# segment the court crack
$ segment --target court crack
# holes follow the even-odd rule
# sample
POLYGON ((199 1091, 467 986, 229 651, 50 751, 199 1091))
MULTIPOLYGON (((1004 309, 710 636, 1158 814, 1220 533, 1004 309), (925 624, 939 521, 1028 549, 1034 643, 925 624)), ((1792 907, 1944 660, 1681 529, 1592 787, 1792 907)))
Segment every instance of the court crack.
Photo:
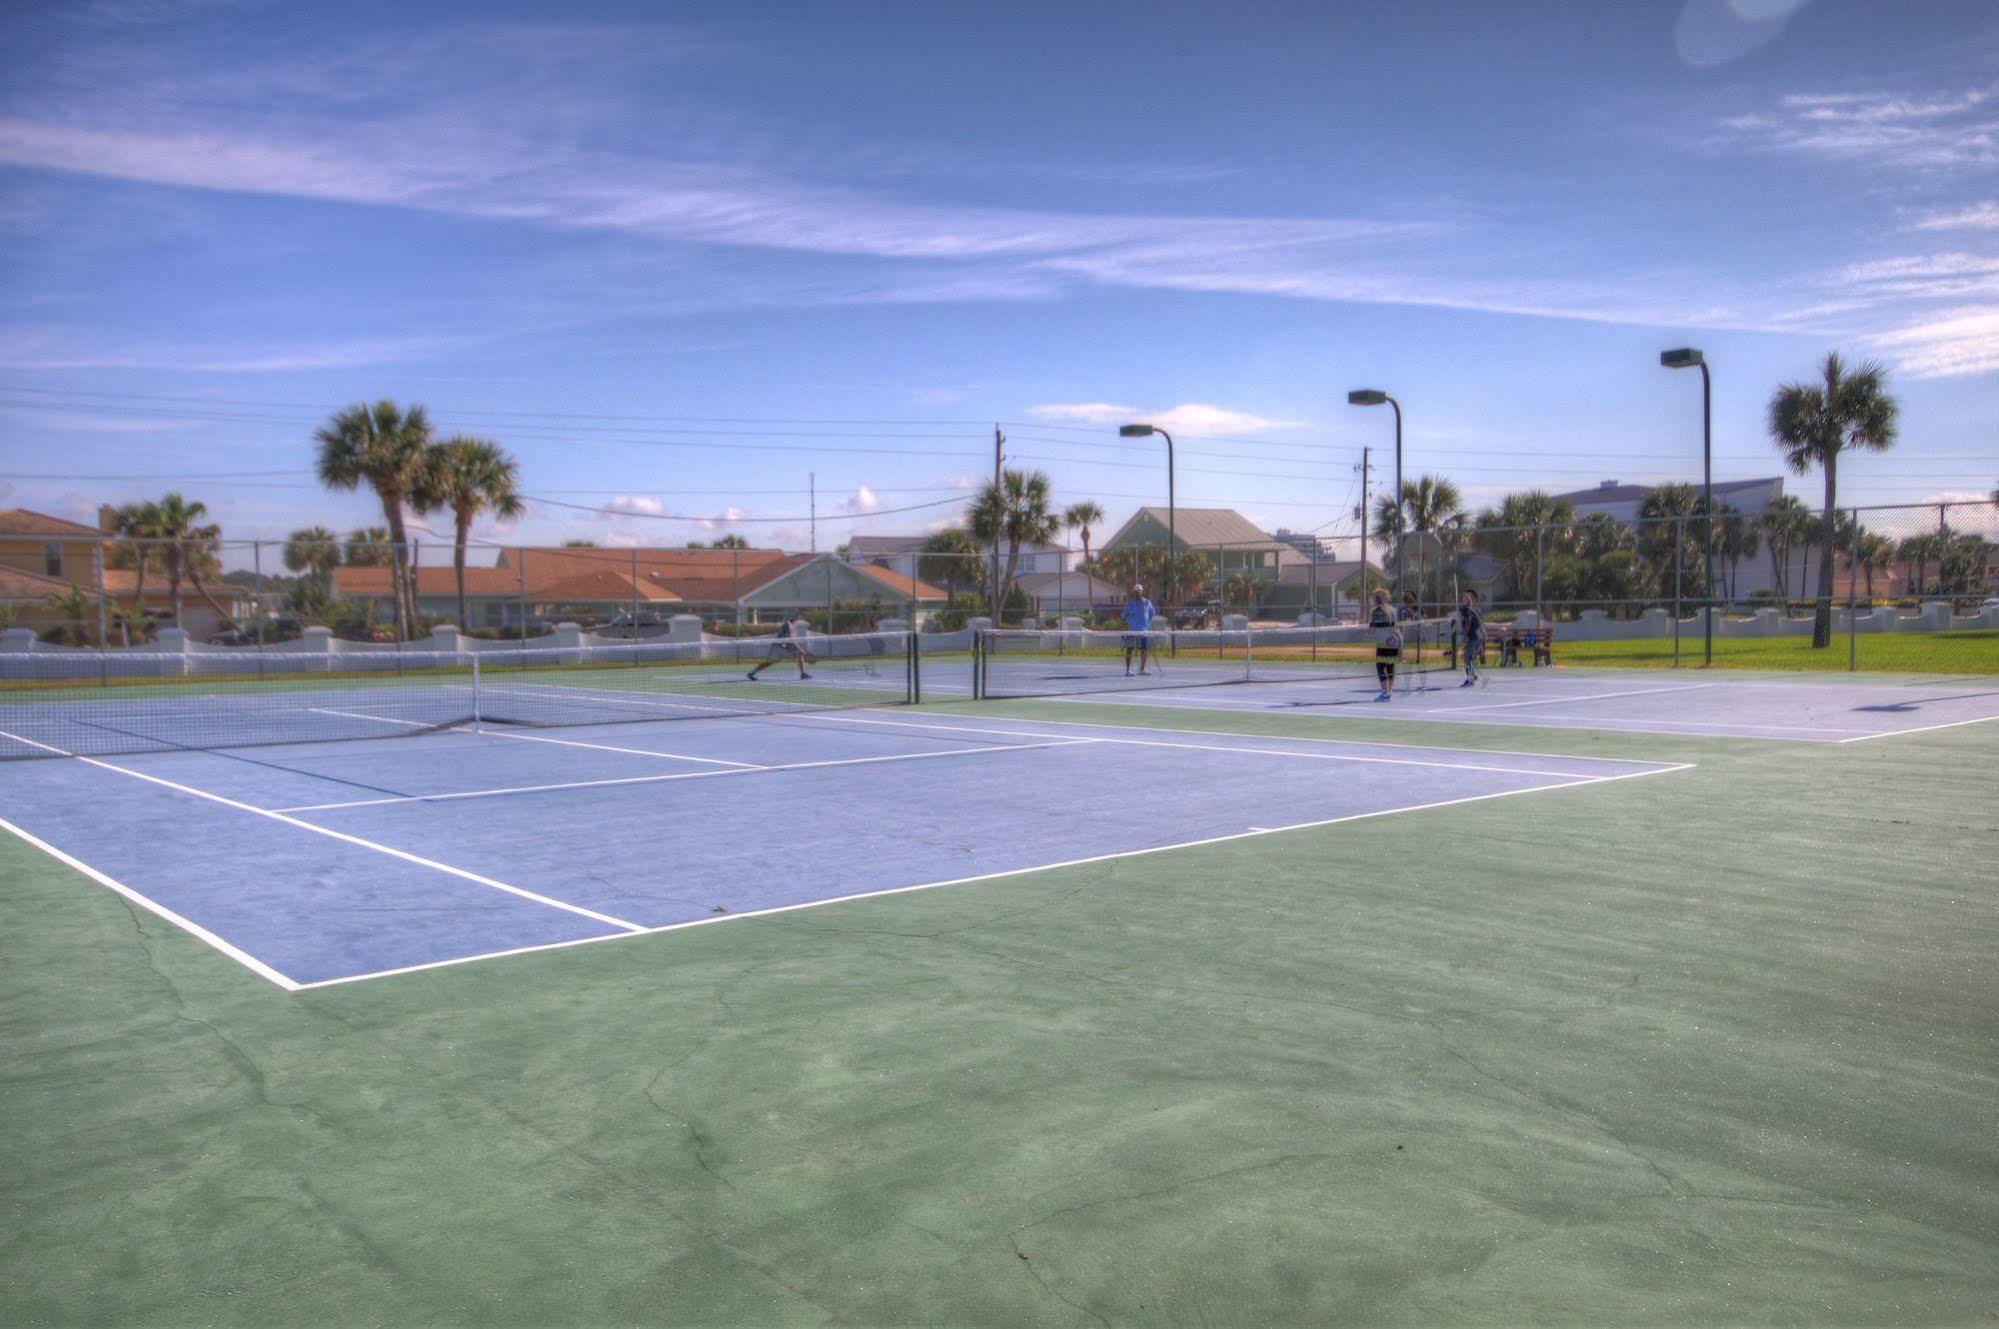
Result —
POLYGON ((643 1086, 642 1092, 655 1109, 680 1123, 687 1131, 694 1160, 705 1173, 731 1191, 739 1191, 735 1183, 721 1173, 707 1158, 705 1149, 712 1142, 700 1129, 691 1116, 660 1100, 655 1091, 656 1085, 680 1063, 660 1068, 643 1086))

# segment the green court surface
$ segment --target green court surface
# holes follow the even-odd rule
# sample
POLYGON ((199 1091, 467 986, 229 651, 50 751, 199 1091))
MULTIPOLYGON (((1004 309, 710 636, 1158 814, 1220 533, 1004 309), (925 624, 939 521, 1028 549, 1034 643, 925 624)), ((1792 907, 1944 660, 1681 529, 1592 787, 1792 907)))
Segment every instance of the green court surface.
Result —
MULTIPOLYGON (((1999 724, 1976 724, 1846 746, 1373 721, 1366 741, 1695 764, 1684 773, 1473 802, 289 994, 11 837, 0 837, 0 1117, 6 1121, 0 1315, 8 1324, 1415 1324, 1991 1323, 1999 1312, 1999 810, 1999 724)), ((1291 736, 1356 737, 1340 719, 1067 703, 929 707, 922 712, 1291 736)), ((940 778, 932 809, 873 808, 888 833, 950 838, 952 785, 940 778)), ((801 861, 865 861, 859 840, 797 845, 801 861)), ((662 825, 662 854, 703 828, 662 825)), ((1106 805, 1148 792, 1104 787, 1106 805)))

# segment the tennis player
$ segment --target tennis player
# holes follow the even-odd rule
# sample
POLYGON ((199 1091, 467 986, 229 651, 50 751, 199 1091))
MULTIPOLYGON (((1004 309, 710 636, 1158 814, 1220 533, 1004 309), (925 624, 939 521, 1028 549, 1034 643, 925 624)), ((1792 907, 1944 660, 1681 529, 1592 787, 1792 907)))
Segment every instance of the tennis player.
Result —
POLYGON ((1368 628, 1376 633, 1376 672, 1381 691, 1375 700, 1379 702, 1391 702, 1396 666, 1401 654, 1402 637, 1390 600, 1389 592, 1384 588, 1374 590, 1368 628))
POLYGON ((783 624, 773 641, 765 661, 754 667, 747 676, 750 681, 757 681, 762 671, 782 659, 790 658, 796 661, 801 679, 808 679, 812 676, 807 671, 807 639, 809 628, 802 609, 795 609, 792 617, 783 624))
POLYGON ((1464 651, 1463 660, 1465 680, 1460 687, 1472 687, 1480 680, 1477 663, 1484 646, 1485 630, 1478 604, 1479 597, 1476 589, 1466 588, 1462 593, 1460 605, 1455 614, 1455 628, 1464 651))
POLYGON ((1144 595, 1145 589, 1142 584, 1134 584, 1123 610, 1123 620, 1128 631, 1124 638, 1125 673, 1127 677, 1133 676, 1132 664, 1134 653, 1139 657, 1138 675, 1146 675, 1151 649, 1149 629, 1157 613, 1156 606, 1144 595))

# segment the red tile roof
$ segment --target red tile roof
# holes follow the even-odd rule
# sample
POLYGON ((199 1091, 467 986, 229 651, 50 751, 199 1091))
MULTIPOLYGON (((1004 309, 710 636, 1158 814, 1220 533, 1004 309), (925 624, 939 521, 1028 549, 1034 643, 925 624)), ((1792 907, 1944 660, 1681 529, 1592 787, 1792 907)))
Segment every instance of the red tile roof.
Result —
POLYGON ((77 588, 73 583, 10 567, 0 566, 0 601, 13 602, 38 602, 50 595, 60 595, 77 588))

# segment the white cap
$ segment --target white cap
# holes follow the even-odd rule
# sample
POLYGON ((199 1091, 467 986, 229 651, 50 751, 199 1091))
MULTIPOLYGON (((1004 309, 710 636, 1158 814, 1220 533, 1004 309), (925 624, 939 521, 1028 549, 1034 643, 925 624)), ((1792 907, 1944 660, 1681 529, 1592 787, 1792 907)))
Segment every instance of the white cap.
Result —
POLYGON ((1145 589, 1142 583, 1135 583, 1132 588, 1132 592, 1135 594, 1142 593, 1145 589))

